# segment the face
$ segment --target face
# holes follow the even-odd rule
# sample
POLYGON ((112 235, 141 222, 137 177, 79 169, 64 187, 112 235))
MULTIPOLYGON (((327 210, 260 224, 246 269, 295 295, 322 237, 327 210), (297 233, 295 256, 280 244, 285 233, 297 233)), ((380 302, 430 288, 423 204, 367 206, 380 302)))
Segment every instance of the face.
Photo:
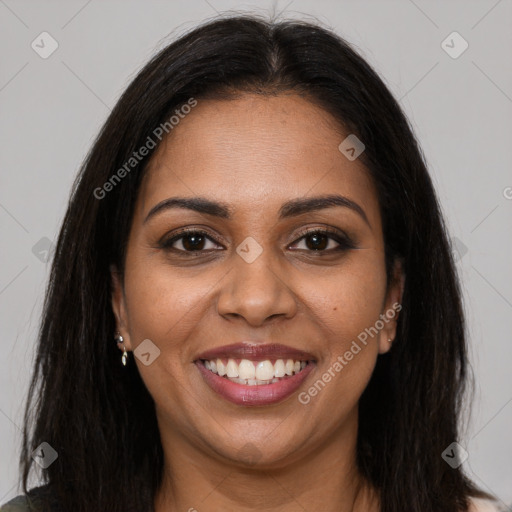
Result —
POLYGON ((274 467, 296 460, 356 422, 357 403, 372 374, 379 353, 386 353, 394 336, 403 282, 386 283, 383 236, 376 189, 360 160, 349 161, 337 147, 348 136, 329 114, 296 94, 267 97, 247 95, 231 101, 198 100, 197 106, 175 126, 153 157, 139 192, 127 248, 124 280, 113 271, 113 307, 121 333, 146 386, 155 401, 161 436, 209 457, 240 463, 249 457, 274 467), (202 198, 226 208, 193 209, 170 205, 169 198, 202 198), (327 196, 341 196, 340 202, 292 209, 289 204, 327 196))

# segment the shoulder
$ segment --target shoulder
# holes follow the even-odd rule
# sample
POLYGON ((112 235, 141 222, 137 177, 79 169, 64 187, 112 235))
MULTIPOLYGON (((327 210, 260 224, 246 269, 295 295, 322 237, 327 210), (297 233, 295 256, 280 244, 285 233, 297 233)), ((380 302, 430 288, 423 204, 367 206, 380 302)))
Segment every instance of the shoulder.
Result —
POLYGON ((496 502, 486 499, 478 498, 472 497, 474 498, 470 498, 470 506, 467 512, 505 512, 505 509, 499 507, 496 502))
POLYGON ((28 499, 25 495, 20 495, 11 500, 0 507, 0 512, 21 512, 30 511, 28 499))
POLYGON ((23 494, 17 496, 6 503, 0 506, 0 512, 37 512, 40 508, 40 502, 39 497, 48 491, 48 486, 44 485, 43 486, 37 487, 28 491, 28 495, 23 494))

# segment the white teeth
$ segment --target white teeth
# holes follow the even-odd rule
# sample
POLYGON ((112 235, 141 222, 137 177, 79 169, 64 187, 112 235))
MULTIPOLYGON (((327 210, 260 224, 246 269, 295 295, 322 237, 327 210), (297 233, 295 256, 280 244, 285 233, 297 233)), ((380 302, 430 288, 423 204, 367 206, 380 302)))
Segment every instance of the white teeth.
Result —
POLYGON ((239 378, 244 379, 254 379, 256 374, 256 370, 254 365, 252 361, 245 359, 243 359, 238 366, 238 370, 239 378))
POLYGON ((279 359, 275 362, 274 367, 274 376, 277 377, 284 377, 285 373, 285 365, 283 360, 279 359))
MULTIPOLYGON (((264 385, 268 384, 272 382, 271 380, 263 380, 249 379, 233 378, 228 379, 233 382, 245 385, 255 386, 258 385, 264 385)), ((274 379, 277 381, 280 379, 274 379)))
POLYGON ((226 368, 226 373, 227 377, 239 377, 238 369, 238 365, 236 363, 233 359, 229 359, 226 368))
MULTIPOLYGON (((271 380, 274 376, 274 368, 272 364, 269 360, 265 360, 258 363, 256 367, 256 379, 261 380, 271 380)), ((299 365, 300 367, 300 362, 299 365)))
POLYGON ((226 375, 226 368, 221 359, 217 359, 216 364, 218 376, 222 376, 226 375))
POLYGON ((285 360, 281 359, 276 360, 274 364, 269 360, 256 362, 246 359, 242 359, 239 364, 232 358, 228 359, 226 365, 221 358, 215 360, 203 361, 206 368, 222 377, 226 377, 235 382, 247 385, 259 385, 277 382, 283 377, 290 376, 299 372, 307 366, 307 362, 290 359, 285 360))

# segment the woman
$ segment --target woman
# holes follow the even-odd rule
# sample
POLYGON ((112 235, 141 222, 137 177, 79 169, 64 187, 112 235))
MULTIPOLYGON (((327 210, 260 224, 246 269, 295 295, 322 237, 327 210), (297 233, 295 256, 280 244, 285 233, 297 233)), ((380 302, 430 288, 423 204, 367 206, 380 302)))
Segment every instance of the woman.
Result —
POLYGON ((461 294, 438 201, 419 148, 407 120, 381 79, 345 41, 322 27, 295 21, 272 23, 254 16, 239 16, 207 22, 164 49, 144 67, 120 99, 98 137, 76 182, 56 248, 40 334, 37 359, 27 407, 21 464, 25 494, 1 510, 24 510, 32 502, 34 510, 115 511, 283 511, 310 510, 447 512, 485 510, 491 497, 478 489, 463 473, 457 430, 468 370, 461 294), (45 485, 28 491, 27 483, 31 468, 41 467, 45 485))

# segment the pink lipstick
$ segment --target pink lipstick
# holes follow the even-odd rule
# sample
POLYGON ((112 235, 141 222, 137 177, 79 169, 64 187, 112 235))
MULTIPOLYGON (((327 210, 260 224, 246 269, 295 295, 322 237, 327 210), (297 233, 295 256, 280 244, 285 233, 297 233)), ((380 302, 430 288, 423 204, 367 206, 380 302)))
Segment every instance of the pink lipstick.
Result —
POLYGON ((199 354, 194 361, 206 383, 212 390, 227 400, 238 405, 249 406, 262 406, 277 403, 289 397, 299 388, 315 366, 316 360, 312 354, 280 344, 257 344, 249 342, 245 342, 215 348, 199 354))

